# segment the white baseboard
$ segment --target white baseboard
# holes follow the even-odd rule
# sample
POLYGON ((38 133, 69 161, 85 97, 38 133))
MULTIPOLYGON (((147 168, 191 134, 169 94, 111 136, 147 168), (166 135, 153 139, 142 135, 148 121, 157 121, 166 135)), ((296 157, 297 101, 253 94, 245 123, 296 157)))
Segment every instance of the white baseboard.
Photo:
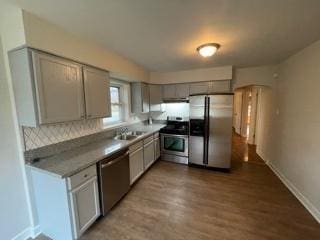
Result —
POLYGON ((32 228, 32 226, 30 229, 32 239, 33 238, 34 238, 41 234, 41 232, 40 225, 38 225, 36 226, 32 228))
POLYGON ((30 233, 30 229, 29 227, 27 228, 11 239, 14 240, 25 240, 29 238, 30 237, 31 237, 30 233))
POLYGON ((18 234, 14 237, 13 236, 12 240, 25 240, 31 237, 32 238, 34 238, 41 234, 40 226, 39 225, 37 226, 33 228, 34 227, 29 227, 24 230, 18 234))
POLYGON ((285 185, 294 195, 303 205, 318 222, 319 224, 320 222, 320 212, 304 195, 287 179, 272 163, 268 161, 267 164, 270 168, 279 178, 285 185))
POLYGON ((262 159, 267 165, 268 163, 269 162, 267 157, 266 157, 264 153, 261 152, 259 148, 258 149, 257 147, 256 152, 262 159))

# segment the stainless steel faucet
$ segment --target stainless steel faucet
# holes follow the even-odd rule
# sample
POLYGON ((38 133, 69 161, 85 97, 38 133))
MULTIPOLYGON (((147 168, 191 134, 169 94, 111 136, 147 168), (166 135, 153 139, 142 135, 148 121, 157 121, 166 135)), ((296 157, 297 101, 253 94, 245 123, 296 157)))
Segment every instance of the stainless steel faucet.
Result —
POLYGON ((120 129, 119 130, 120 135, 126 135, 128 132, 128 128, 126 127, 124 127, 120 129))

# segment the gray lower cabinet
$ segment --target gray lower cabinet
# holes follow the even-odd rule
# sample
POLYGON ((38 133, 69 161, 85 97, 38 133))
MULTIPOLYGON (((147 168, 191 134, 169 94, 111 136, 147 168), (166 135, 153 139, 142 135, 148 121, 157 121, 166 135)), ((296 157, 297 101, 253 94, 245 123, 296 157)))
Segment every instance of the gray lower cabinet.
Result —
POLYGON ((31 168, 26 168, 30 171, 27 172, 32 187, 30 187, 38 222, 37 223, 43 233, 52 239, 61 240, 71 240, 78 239, 83 233, 100 215, 99 196, 96 165, 93 165, 68 178, 61 178, 48 173, 31 168))
POLYGON ((129 152, 130 152, 129 156, 130 174, 130 183, 131 185, 143 174, 144 170, 144 158, 143 141, 141 141, 129 147, 129 152))
POLYGON ((148 84, 141 82, 133 82, 135 83, 131 83, 131 111, 134 113, 148 113, 150 109, 149 108, 149 103, 150 97, 149 92, 149 88, 148 84))
POLYGON ((74 235, 76 239, 80 237, 88 227, 90 227, 95 220, 99 217, 100 213, 98 188, 97 177, 95 177, 90 180, 84 183, 70 192, 70 197, 72 214, 74 225, 74 235))
POLYGON ((138 179, 154 162, 156 160, 160 157, 160 144, 159 133, 156 133, 152 135, 137 143, 136 143, 129 147, 129 152, 130 152, 129 156, 130 172, 130 183, 131 185, 138 180, 138 179))
POLYGON ((85 119, 87 114, 88 118, 110 116, 109 83, 108 72, 90 68, 70 60, 37 50, 29 48, 21 48, 23 49, 14 50, 9 53, 10 65, 13 81, 13 86, 18 116, 20 125, 35 127, 42 124, 46 124, 71 121, 85 119), (87 96, 85 97, 85 90, 87 96), (86 114, 86 107, 88 111, 86 114))
POLYGON ((154 134, 154 148, 155 156, 155 160, 159 159, 161 150, 160 149, 160 142, 159 133, 155 133, 157 134, 154 134))
POLYGON ((155 155, 154 144, 153 137, 152 135, 150 140, 150 138, 148 138, 145 140, 144 141, 144 168, 145 170, 149 168, 155 160, 155 155))
POLYGON ((84 86, 85 93, 86 113, 86 118, 90 119, 91 118, 102 118, 111 116, 110 93, 109 87, 110 89, 109 73, 95 68, 83 66, 84 86))

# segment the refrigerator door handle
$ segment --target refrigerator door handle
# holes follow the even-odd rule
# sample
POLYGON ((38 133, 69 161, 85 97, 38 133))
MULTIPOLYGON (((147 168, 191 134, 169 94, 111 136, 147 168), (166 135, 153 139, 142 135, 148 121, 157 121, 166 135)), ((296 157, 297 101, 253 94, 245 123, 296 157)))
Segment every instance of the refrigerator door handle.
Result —
POLYGON ((207 95, 205 98, 205 123, 204 140, 204 157, 203 161, 204 165, 207 165, 208 163, 208 150, 209 132, 209 115, 210 99, 207 95))

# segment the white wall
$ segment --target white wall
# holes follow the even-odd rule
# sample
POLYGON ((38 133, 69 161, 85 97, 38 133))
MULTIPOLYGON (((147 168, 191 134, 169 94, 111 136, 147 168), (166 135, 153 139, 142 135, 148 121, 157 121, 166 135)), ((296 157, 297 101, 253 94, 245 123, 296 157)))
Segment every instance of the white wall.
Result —
POLYGON ((320 97, 319 91, 320 87, 320 40, 291 57, 279 65, 277 84, 275 92, 265 91, 262 96, 266 101, 265 111, 269 111, 268 118, 264 126, 264 132, 259 140, 261 144, 258 150, 289 187, 320 222, 320 150, 319 146, 320 142, 320 113, 319 109, 320 97))
POLYGON ((107 48, 89 40, 78 36, 73 35, 56 26, 25 11, 23 11, 23 18, 27 45, 36 48, 69 58, 105 69, 110 71, 114 77, 130 80, 141 81, 149 81, 149 72, 141 66, 121 56, 107 48))
POLYGON ((193 82, 203 81, 220 80, 231 80, 232 78, 232 66, 224 66, 222 67, 218 67, 198 69, 181 71, 171 72, 151 72, 150 75, 150 83, 157 84, 168 84, 172 83, 193 82))
POLYGON ((241 87, 243 87, 253 85, 259 85, 273 87, 275 82, 273 75, 276 73, 277 66, 273 65, 268 66, 251 67, 247 68, 239 68, 235 69, 232 84, 234 89, 241 87))
POLYGON ((16 119, 11 81, 10 80, 10 73, 8 65, 8 58, 6 53, 8 49, 25 43, 24 30, 21 10, 4 3, 0 3, 0 58, 0 134, 1 138, 0 145, 0 187, 1 191, 0 204, 0 230, 1 239, 22 239, 30 235, 31 218, 30 217, 30 202, 28 196, 26 181, 26 175, 25 175, 21 149, 20 134, 16 119))
POLYGON ((320 41, 319 41, 298 53, 280 65, 278 95, 279 116, 277 120, 277 129, 281 130, 278 135, 278 148, 276 153, 276 157, 272 162, 277 169, 304 195, 318 211, 318 216, 320 220, 320 150, 319 146, 320 142, 320 113, 319 109, 320 97, 319 91, 320 87, 320 83, 319 79, 320 73, 320 41))
POLYGON ((25 190, 22 165, 19 159, 17 140, 15 131, 12 106, 4 63, 4 55, 0 38, 0 134, 1 138, 0 143, 0 190, 1 194, 0 201, 0 231, 1 239, 7 240, 26 230, 28 236, 28 229, 30 225, 26 193, 25 190))

